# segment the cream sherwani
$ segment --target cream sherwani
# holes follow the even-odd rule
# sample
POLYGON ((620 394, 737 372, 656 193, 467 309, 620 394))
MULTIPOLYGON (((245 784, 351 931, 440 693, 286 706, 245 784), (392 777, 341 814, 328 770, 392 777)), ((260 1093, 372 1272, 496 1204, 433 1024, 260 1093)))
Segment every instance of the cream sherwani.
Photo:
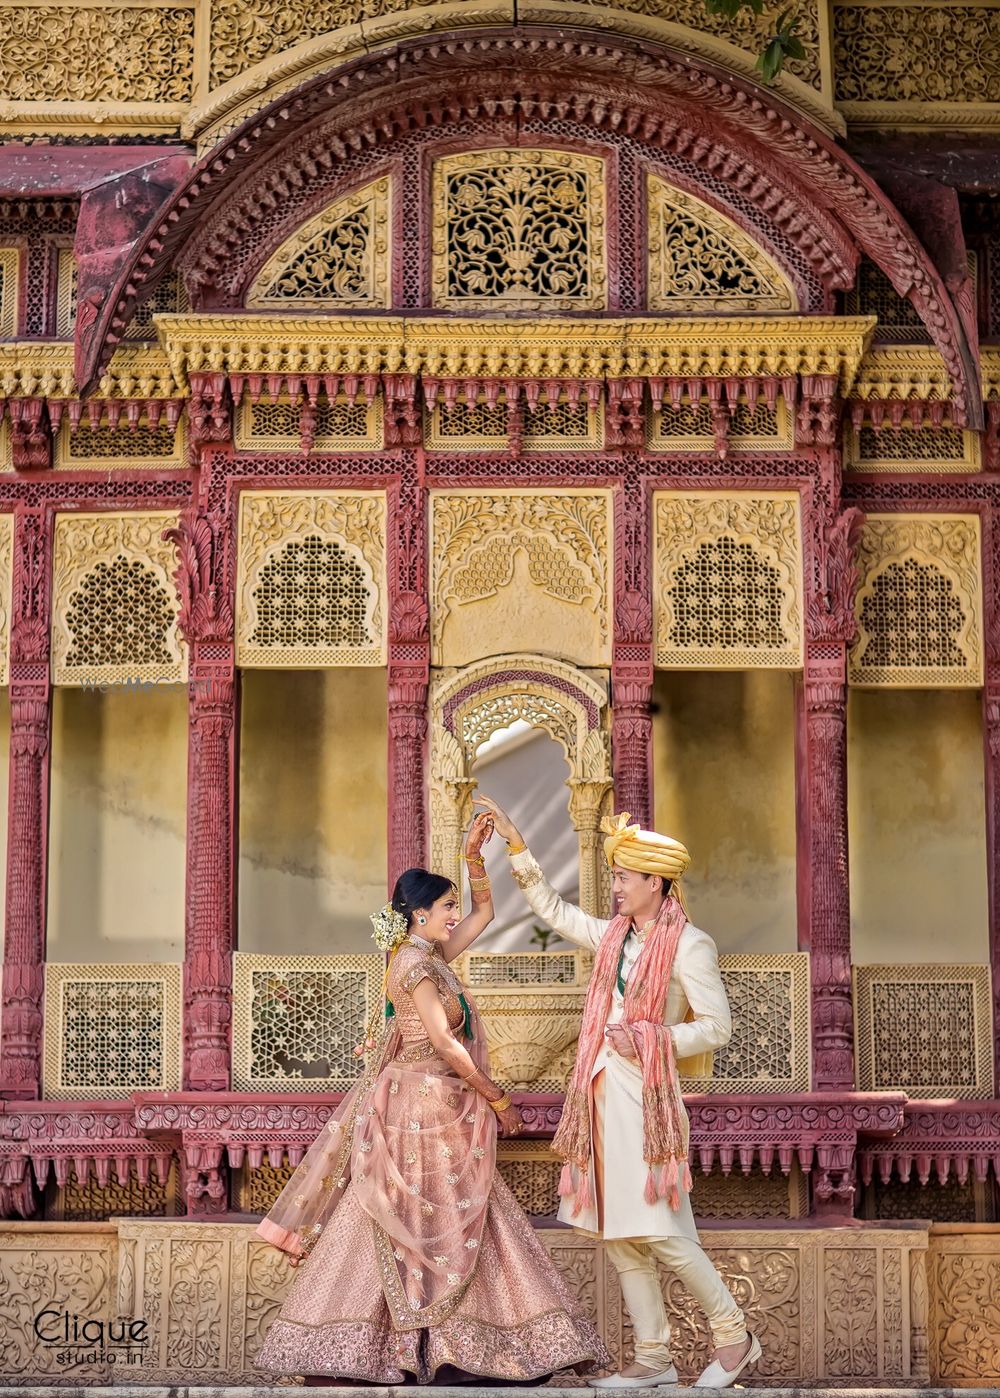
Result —
MULTIPOLYGON (((605 1042, 599 1051, 592 1074, 590 1100, 593 1136, 595 1108, 599 1112, 603 1096, 603 1120, 595 1124, 603 1142, 605 1190, 603 1228, 599 1224, 596 1205, 570 1216, 571 1199, 562 1200, 558 1218, 575 1227, 610 1239, 682 1236, 698 1240, 689 1198, 681 1189, 681 1207, 675 1213, 664 1198, 648 1205, 644 1196, 647 1168, 643 1158, 642 1078, 638 1064, 617 1054, 605 1042), (594 1081, 604 1072, 604 1089, 595 1102, 594 1081)), ((732 1032, 730 1008, 719 970, 716 946, 711 938, 688 922, 679 941, 666 1000, 664 1022, 670 1029, 678 1060, 707 1054, 727 1044, 732 1032), (694 1018, 684 1022, 690 1008, 694 1018)), ((588 914, 563 900, 545 879, 530 852, 526 850, 511 857, 512 870, 533 911, 566 940, 594 951, 609 926, 609 921, 588 914)), ((633 931, 625 943, 622 971, 626 983, 638 960, 643 945, 633 931)), ((623 1000, 616 983, 608 1023, 615 1023, 622 1018, 623 1000)), ((597 1199, 593 1160, 591 1164, 591 1198, 597 1199)))

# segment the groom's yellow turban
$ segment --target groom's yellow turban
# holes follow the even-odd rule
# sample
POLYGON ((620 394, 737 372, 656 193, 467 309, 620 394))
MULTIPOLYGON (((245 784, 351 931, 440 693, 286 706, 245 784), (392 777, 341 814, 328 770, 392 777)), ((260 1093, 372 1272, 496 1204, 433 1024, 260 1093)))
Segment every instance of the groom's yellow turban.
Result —
POLYGON ((678 880, 689 867, 691 860, 688 850, 678 841, 655 832, 643 830, 636 824, 629 824, 630 817, 627 812, 613 818, 606 818, 601 825, 607 837, 604 843, 605 854, 609 867, 616 865, 648 875, 655 875, 671 880, 678 880))

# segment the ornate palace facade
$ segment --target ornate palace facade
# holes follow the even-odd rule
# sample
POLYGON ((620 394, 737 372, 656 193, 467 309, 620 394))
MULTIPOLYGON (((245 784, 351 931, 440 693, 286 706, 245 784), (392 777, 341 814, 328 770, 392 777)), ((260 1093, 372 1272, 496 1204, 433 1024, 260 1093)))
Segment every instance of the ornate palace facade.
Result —
MULTIPOLYGON (((691 1084, 697 1210, 763 1337, 771 1380, 959 1384, 1000 1378, 997 1330, 984 1323, 998 1260, 1000 921, 1000 179, 996 163, 1000 10, 988 4, 806 0, 799 14, 807 53, 766 90, 752 76, 767 19, 723 22, 684 0, 615 7, 562 0, 359 6, 344 0, 7 6, 0 55, 0 633, 8 802, 0 1083, 1 1379, 122 1380, 105 1365, 60 1365, 30 1341, 30 1300, 150 1323, 144 1381, 243 1381, 289 1273, 251 1230, 355 1073, 352 1048, 382 983, 364 917, 400 869, 423 861, 454 874, 486 742, 515 725, 555 742, 565 769, 582 904, 607 906, 598 824, 612 808, 679 835, 693 848, 693 917, 717 936, 738 1026, 711 1082, 691 1084)), ((555 1167, 548 1153, 589 968, 580 953, 523 946, 467 958, 505 1082, 518 1093, 533 1139, 503 1147, 503 1171, 539 1221, 554 1214, 555 1167)), ((591 1243, 553 1229, 545 1238, 620 1350, 629 1346, 614 1274, 591 1243)), ((704 1343, 677 1293, 687 1368, 704 1343)))

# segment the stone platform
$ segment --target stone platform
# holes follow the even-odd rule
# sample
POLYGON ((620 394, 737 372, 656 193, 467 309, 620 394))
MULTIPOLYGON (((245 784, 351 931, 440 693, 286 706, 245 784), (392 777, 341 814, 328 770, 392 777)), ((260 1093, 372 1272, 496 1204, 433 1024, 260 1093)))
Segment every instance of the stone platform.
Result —
MULTIPOLYGON (((253 1361, 295 1275, 281 1254, 258 1240, 253 1223, 180 1219, 119 1219, 111 1222, 6 1224, 0 1231, 0 1391, 29 1394, 78 1389, 92 1395, 136 1389, 144 1394, 247 1395, 267 1392, 253 1361), (35 1316, 47 1307, 61 1326, 64 1313, 97 1323, 123 1318, 145 1322, 141 1356, 133 1365, 110 1362, 95 1343, 65 1345, 58 1339, 36 1338, 35 1316)), ((998 1225, 933 1225, 923 1221, 822 1227, 805 1219, 795 1225, 748 1222, 703 1228, 702 1242, 740 1302, 764 1348, 766 1371, 750 1379, 748 1388, 819 1392, 950 1391, 945 1384, 996 1392, 1000 1382, 1000 1331, 996 1292, 1000 1231, 998 1225)), ((615 1271, 599 1245, 567 1229, 543 1228, 538 1231, 553 1260, 598 1325, 617 1363, 628 1363, 633 1342, 615 1271)), ((707 1361, 711 1340, 677 1278, 662 1274, 682 1383, 690 1383, 707 1361)), ((298 1394, 295 1374, 279 1390, 298 1394)), ((471 1385, 454 1390, 466 1398, 477 1390, 471 1385)))
MULTIPOLYGON (((416 1393, 423 1392, 438 1398, 521 1398, 531 1394, 552 1393, 551 1384, 538 1388, 488 1386, 470 1386, 334 1387, 318 1390, 313 1387, 279 1386, 239 1387, 176 1386, 55 1387, 31 1386, 3 1388, 4 1398, 63 1398, 79 1392, 80 1398, 273 1398, 309 1398, 319 1390, 332 1398, 362 1398, 374 1390, 390 1398, 410 1398, 416 1393)), ((788 1398, 797 1393, 808 1394, 808 1398, 899 1398, 908 1393, 919 1394, 924 1398, 996 1398, 997 1388, 954 1388, 938 1387, 906 1388, 771 1388, 746 1385, 754 1388, 755 1398, 788 1398)), ((594 1398, 594 1390, 578 1387, 559 1387, 560 1398, 594 1398)), ((665 1389, 656 1391, 671 1394, 681 1390, 665 1389)), ((604 1392, 636 1393, 625 1389, 604 1392)), ((706 1393, 725 1390, 700 1390, 706 1393)))

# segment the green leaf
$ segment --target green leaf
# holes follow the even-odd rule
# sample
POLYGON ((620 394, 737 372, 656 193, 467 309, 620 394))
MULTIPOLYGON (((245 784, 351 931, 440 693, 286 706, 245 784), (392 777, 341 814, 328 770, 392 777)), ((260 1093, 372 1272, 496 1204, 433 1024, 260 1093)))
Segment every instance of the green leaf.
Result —
POLYGON ((785 52, 782 40, 776 36, 767 45, 756 61, 755 68, 760 71, 765 82, 769 83, 773 81, 782 68, 785 52))

